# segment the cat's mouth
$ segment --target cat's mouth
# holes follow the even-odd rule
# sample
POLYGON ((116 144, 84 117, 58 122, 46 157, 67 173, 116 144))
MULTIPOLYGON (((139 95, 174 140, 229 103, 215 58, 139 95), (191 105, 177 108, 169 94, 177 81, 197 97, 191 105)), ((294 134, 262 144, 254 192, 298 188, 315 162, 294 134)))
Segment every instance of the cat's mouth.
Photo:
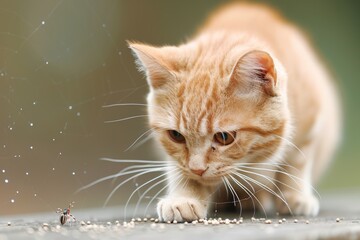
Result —
POLYGON ((198 182, 204 185, 215 185, 219 184, 222 180, 222 176, 224 175, 210 175, 204 174, 201 176, 194 174, 190 172, 186 172, 185 175, 189 178, 198 182))

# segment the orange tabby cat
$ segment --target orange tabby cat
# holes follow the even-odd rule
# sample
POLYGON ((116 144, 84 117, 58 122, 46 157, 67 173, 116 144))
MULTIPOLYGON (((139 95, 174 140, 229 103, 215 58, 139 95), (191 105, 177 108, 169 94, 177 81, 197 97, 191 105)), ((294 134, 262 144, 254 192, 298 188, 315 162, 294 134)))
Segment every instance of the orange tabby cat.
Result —
POLYGON ((155 129, 157 139, 165 151, 169 163, 177 167, 178 171, 168 171, 168 195, 159 202, 157 208, 159 218, 164 221, 189 221, 206 217, 210 204, 219 200, 213 194, 220 187, 226 190, 237 206, 241 205, 241 200, 245 197, 252 198, 253 205, 265 211, 275 211, 285 214, 307 215, 314 216, 319 212, 319 203, 313 192, 312 184, 317 180, 327 165, 339 140, 340 130, 340 116, 338 98, 328 74, 301 32, 267 7, 260 5, 233 3, 218 10, 209 18, 205 25, 192 40, 179 46, 156 47, 133 42, 130 46, 138 60, 138 66, 146 75, 151 89, 147 99, 150 126, 155 129))

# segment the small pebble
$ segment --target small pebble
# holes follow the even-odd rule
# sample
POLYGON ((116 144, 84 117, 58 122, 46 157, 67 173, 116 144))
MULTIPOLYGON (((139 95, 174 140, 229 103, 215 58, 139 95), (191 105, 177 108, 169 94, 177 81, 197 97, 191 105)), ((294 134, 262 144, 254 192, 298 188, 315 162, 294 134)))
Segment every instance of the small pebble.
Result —
POLYGON ((306 220, 305 223, 308 224, 309 224, 309 220, 306 220))
POLYGON ((340 218, 336 218, 336 222, 340 222, 340 218))
POLYGON ((47 223, 43 223, 42 226, 44 227, 48 227, 50 225, 47 223))
POLYGON ((298 223, 298 220, 296 219, 294 219, 294 223, 298 223))
POLYGON ((283 222, 280 218, 278 221, 279 224, 282 224, 283 222))
POLYGON ((285 217, 284 219, 283 217, 282 222, 286 222, 287 221, 285 217))
POLYGON ((177 220, 173 220, 173 224, 177 224, 178 223, 177 220))
POLYGON ((141 218, 137 218, 136 220, 137 222, 141 222, 143 220, 141 218))
POLYGON ((219 225, 221 223, 217 220, 215 218, 212 222, 213 225, 219 225))
POLYGON ((150 221, 153 222, 156 220, 154 218, 150 218, 150 221))
POLYGON ((243 223, 243 219, 240 219, 240 220, 235 223, 237 224, 242 224, 243 223))
POLYGON ((196 220, 195 220, 191 222, 193 223, 191 224, 195 225, 199 222, 196 220))
POLYGON ((89 221, 87 221, 86 224, 89 225, 92 223, 89 221))
POLYGON ((143 222, 147 222, 148 220, 149 219, 145 218, 144 217, 143 222))
POLYGON ((156 223, 160 222, 158 221, 160 220, 156 218, 154 221, 156 223))
POLYGON ((110 226, 111 224, 111 222, 107 222, 107 225, 110 226))
POLYGON ((172 223, 170 222, 172 221, 167 221, 168 224, 172 223))
POLYGON ((265 224, 271 224, 272 222, 272 221, 268 219, 269 220, 265 220, 265 224))
POLYGON ((8 221, 7 226, 11 226, 11 222, 9 222, 8 221))
POLYGON ((115 224, 119 224, 119 221, 117 220, 116 219, 115 224))
POLYGON ((87 224, 83 221, 80 222, 81 226, 85 226, 87 224))
POLYGON ((186 225, 189 223, 186 221, 183 223, 186 225))

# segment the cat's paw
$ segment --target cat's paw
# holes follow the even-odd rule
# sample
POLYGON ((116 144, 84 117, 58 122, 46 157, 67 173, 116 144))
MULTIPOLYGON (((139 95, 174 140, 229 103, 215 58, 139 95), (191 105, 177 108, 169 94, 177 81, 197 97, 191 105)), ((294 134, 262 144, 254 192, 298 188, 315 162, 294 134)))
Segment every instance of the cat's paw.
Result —
POLYGON ((303 194, 296 192, 286 192, 282 195, 284 195, 287 204, 283 201, 281 199, 277 199, 276 202, 277 209, 280 214, 291 214, 296 215, 311 216, 315 216, 318 214, 319 210, 319 202, 317 198, 312 194, 303 194))
POLYGON ((198 200, 191 198, 179 197, 175 198, 171 197, 167 197, 167 198, 160 200, 157 206, 157 211, 160 221, 173 221, 175 220, 179 222, 190 221, 200 219, 206 217, 207 209, 206 203, 202 203, 198 200))

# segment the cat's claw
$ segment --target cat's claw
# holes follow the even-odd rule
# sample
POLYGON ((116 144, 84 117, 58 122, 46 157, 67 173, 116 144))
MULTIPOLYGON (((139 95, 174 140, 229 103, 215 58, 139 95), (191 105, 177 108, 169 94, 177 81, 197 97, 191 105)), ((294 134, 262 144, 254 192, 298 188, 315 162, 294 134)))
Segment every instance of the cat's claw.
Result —
POLYGON ((282 201, 278 199, 277 200, 277 210, 278 210, 280 214, 289 214, 307 216, 316 216, 319 212, 319 200, 312 194, 303 194, 290 192, 288 193, 284 193, 285 198, 287 203, 287 205, 282 201))
POLYGON ((191 221, 200 219, 206 217, 206 213, 207 209, 206 204, 202 203, 198 200, 192 198, 178 197, 169 197, 164 199, 160 200, 157 206, 157 212, 160 220, 165 222, 172 221, 176 220, 178 222, 191 221))

